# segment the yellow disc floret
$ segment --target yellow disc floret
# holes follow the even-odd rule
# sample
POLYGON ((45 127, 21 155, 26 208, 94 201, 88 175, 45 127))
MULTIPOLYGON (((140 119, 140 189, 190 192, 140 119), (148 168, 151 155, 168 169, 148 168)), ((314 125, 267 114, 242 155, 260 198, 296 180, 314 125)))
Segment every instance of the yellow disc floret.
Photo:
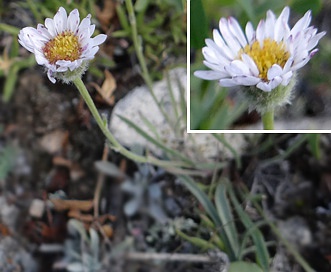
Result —
POLYGON ((265 81, 267 81, 267 73, 269 69, 270 69, 272 65, 277 64, 283 68, 290 56, 289 52, 285 49, 285 45, 282 41, 278 43, 272 39, 266 38, 261 45, 259 41, 255 41, 254 43, 247 45, 241 50, 239 54, 239 59, 243 53, 248 55, 252 58, 256 65, 259 71, 259 77, 265 81))
POLYGON ((48 42, 46 44, 43 48, 43 52, 45 56, 51 64, 55 64, 57 60, 62 60, 73 61, 79 59, 82 51, 80 44, 78 40, 78 37, 69 31, 65 31, 54 38, 48 42))

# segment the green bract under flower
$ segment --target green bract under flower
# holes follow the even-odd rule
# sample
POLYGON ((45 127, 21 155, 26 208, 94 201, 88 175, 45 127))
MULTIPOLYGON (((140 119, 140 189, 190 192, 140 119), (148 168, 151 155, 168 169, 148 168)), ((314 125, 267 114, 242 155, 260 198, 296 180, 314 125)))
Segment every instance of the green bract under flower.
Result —
POLYGON ((53 19, 47 18, 44 25, 38 24, 36 29, 32 27, 23 28, 18 35, 20 44, 35 55, 37 63, 46 67, 48 77, 51 82, 55 83, 57 78, 61 79, 65 82, 70 82, 75 78, 81 76, 85 71, 88 65, 89 60, 93 59, 101 44, 106 40, 107 36, 102 33, 91 39, 91 37, 95 29, 95 25, 91 24, 91 15, 89 15, 80 22, 79 12, 75 8, 68 16, 64 8, 60 7, 53 19))
POLYGON ((291 98, 292 94, 292 90, 296 83, 296 74, 294 74, 291 79, 288 85, 285 86, 281 85, 278 86, 270 92, 261 92, 261 90, 254 86, 248 87, 243 88, 244 95, 247 102, 250 110, 255 110, 262 114, 271 111, 276 108, 290 103, 291 98))

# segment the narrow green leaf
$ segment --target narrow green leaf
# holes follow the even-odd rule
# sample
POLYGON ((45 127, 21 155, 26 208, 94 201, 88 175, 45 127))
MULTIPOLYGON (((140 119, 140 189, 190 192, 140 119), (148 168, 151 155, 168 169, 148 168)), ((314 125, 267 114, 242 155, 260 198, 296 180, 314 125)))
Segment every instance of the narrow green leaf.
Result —
MULTIPOLYGON (((250 248, 254 248, 254 252, 255 252, 255 248, 254 244, 253 246, 249 248, 248 245, 249 240, 250 242, 250 236, 251 236, 253 231, 254 231, 262 226, 267 224, 267 222, 263 221, 262 221, 254 224, 254 227, 249 229, 246 229, 245 233, 242 235, 241 242, 241 247, 239 251, 238 258, 239 259, 243 259, 244 257, 247 252, 251 252, 250 249, 250 248)), ((267 241, 266 244, 267 246, 267 241)))
POLYGON ((156 126, 151 123, 143 114, 139 113, 139 115, 141 119, 147 127, 154 135, 155 138, 159 141, 160 141, 160 136, 158 131, 157 130, 156 126))
POLYGON ((192 244, 202 249, 202 251, 204 251, 210 249, 214 249, 215 247, 215 245, 210 242, 198 237, 193 237, 188 235, 184 233, 178 229, 176 229, 176 232, 179 236, 188 241, 192 244))
POLYGON ((178 88, 179 86, 180 94, 180 107, 182 115, 181 117, 184 123, 186 124, 187 117, 186 112, 187 107, 186 98, 186 89, 182 84, 179 78, 179 77, 176 76, 176 81, 178 88))
POLYGON ((212 220, 213 220, 216 227, 220 234, 220 237, 225 246, 223 250, 227 252, 229 256, 230 260, 235 260, 236 258, 229 241, 223 228, 224 227, 219 217, 216 209, 208 197, 207 194, 202 191, 198 186, 193 179, 187 176, 181 176, 180 178, 183 183, 198 200, 212 220))
POLYGON ((239 202, 233 191, 234 190, 229 190, 229 194, 230 198, 239 217, 242 222, 247 230, 251 230, 251 237, 253 241, 256 248, 256 260, 259 265, 260 265, 264 272, 268 272, 269 270, 269 262, 270 258, 264 238, 260 230, 256 227, 254 223, 246 213, 243 209, 239 203, 239 202))
POLYGON ((201 0, 192 0, 190 3, 190 35, 191 47, 197 49, 201 49, 204 45, 204 41, 207 37, 209 35, 207 34, 208 26, 205 13, 204 10, 201 0))
POLYGON ((11 34, 16 36, 18 35, 20 30, 19 29, 19 28, 9 25, 2 23, 0 23, 0 31, 3 31, 11 34))
POLYGON ((108 161, 96 161, 94 164, 97 170, 102 173, 111 177, 119 178, 123 178, 125 176, 123 172, 114 164, 108 161))
POLYGON ((15 85, 18 71, 21 69, 34 66, 36 62, 35 61, 34 55, 30 55, 28 58, 20 59, 16 59, 11 66, 6 80, 10 82, 6 82, 4 87, 3 98, 4 100, 4 97, 9 97, 7 101, 6 99, 6 103, 9 100, 10 96, 13 92, 13 89, 15 85), (13 77, 13 79, 10 78, 13 77))
POLYGON ((235 253, 237 258, 237 256, 239 248, 239 244, 237 230, 235 225, 233 216, 229 201, 228 202, 227 191, 227 187, 228 181, 224 179, 223 180, 221 179, 218 184, 216 188, 215 197, 215 202, 218 214, 220 218, 223 225, 224 230, 227 236, 233 252, 235 253))
POLYGON ((140 12, 145 10, 147 7, 149 3, 149 0, 137 0, 134 6, 136 12, 140 12))
POLYGON ((321 135, 318 133, 311 133, 309 134, 308 135, 308 142, 310 150, 316 159, 319 160, 321 159, 320 139, 320 137, 321 135))
POLYGON ((12 66, 9 71, 8 75, 6 78, 3 90, 3 97, 2 95, 3 102, 8 103, 13 94, 15 86, 17 81, 18 75, 18 68, 14 66, 12 66))
POLYGON ((178 120, 179 118, 178 108, 177 105, 179 103, 177 103, 175 98, 173 89, 172 84, 170 80, 169 73, 167 72, 166 71, 165 76, 166 80, 168 89, 169 90, 169 94, 172 107, 173 111, 174 109, 175 116, 178 120))
POLYGON ((232 146, 229 142, 225 140, 224 134, 212 134, 214 138, 215 138, 220 142, 231 152, 235 159, 237 168, 240 169, 241 167, 241 159, 238 153, 232 146))
POLYGON ((117 31, 116 31, 112 33, 112 37, 116 38, 120 38, 127 37, 131 35, 130 32, 129 32, 126 30, 119 30, 117 31))
POLYGON ((212 220, 211 221, 209 217, 204 214, 201 214, 199 215, 202 221, 202 224, 207 227, 211 229, 215 229, 215 225, 213 221, 212 220))
POLYGON ((198 200, 215 224, 216 225, 221 225, 221 222, 219 217, 218 216, 217 211, 212 203, 209 199, 207 195, 201 190, 195 181, 191 178, 187 176, 183 176, 182 175, 181 180, 183 183, 198 200))
POLYGON ((124 9, 121 4, 117 4, 116 7, 116 13, 120 21, 121 25, 124 30, 126 33, 131 33, 131 28, 128 22, 128 18, 126 16, 124 9))

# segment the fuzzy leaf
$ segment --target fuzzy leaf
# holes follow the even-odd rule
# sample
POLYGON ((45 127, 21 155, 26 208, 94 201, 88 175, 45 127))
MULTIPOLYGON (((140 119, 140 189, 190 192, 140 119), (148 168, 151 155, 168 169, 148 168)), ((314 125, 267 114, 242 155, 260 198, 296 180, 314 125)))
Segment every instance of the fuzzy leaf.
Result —
POLYGON ((124 176, 123 172, 114 164, 110 162, 106 161, 96 161, 94 164, 98 171, 99 171, 102 173, 111 177, 118 178, 123 178, 124 176))
POLYGON ((68 271, 73 272, 80 272, 84 271, 85 268, 83 264, 78 262, 74 262, 76 263, 70 263, 66 268, 68 271))
POLYGON ((230 264, 228 272, 263 272, 262 269, 255 264, 253 263, 251 263, 240 261, 236 262, 233 262, 230 264))

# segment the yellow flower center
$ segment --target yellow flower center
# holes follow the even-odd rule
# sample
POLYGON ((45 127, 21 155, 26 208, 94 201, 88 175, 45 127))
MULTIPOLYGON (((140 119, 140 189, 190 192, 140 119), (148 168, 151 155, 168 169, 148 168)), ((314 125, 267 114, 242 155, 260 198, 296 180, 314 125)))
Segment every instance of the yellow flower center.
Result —
POLYGON ((54 38, 48 42, 46 44, 43 48, 43 52, 45 56, 51 64, 55 64, 59 60, 66 60, 73 61, 79 59, 82 49, 79 44, 78 37, 73 34, 73 33, 69 31, 65 31, 54 38))
POLYGON ((239 59, 244 52, 251 57, 255 63, 259 71, 259 77, 267 82, 267 73, 269 69, 270 69, 272 65, 277 64, 283 68, 290 56, 289 51, 288 53, 283 42, 278 43, 270 38, 268 38, 263 41, 262 47, 259 41, 255 41, 253 44, 247 45, 239 52, 239 59))

